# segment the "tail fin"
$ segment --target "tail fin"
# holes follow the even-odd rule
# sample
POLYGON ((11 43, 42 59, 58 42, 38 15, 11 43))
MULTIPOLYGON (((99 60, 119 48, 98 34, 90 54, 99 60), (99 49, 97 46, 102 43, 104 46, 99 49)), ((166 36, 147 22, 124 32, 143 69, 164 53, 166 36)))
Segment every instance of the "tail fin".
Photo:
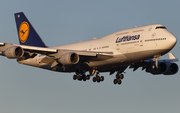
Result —
POLYGON ((46 47, 46 46, 42 40, 33 27, 26 17, 23 12, 19 12, 21 13, 16 13, 14 14, 17 28, 18 35, 20 44, 23 45, 33 46, 42 47, 46 47))

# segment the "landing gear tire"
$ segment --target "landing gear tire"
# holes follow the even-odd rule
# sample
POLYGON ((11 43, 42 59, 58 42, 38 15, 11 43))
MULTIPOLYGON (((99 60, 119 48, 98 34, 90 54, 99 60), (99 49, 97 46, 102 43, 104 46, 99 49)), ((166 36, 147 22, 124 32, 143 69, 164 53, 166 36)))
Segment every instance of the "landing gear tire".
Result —
POLYGON ((118 83, 117 79, 114 79, 113 83, 116 84, 118 83))
POLYGON ((100 83, 100 77, 98 75, 96 78, 98 83, 100 83))
POLYGON ((117 79, 117 83, 120 85, 122 83, 121 79, 117 79))
POLYGON ((120 77, 120 75, 118 74, 116 74, 116 78, 119 79, 120 77))
POLYGON ((95 77, 93 77, 93 82, 96 82, 97 80, 97 78, 95 77))
POLYGON ((78 76, 78 80, 81 81, 82 81, 82 77, 80 76, 78 76))
POLYGON ((75 81, 77 79, 77 75, 74 75, 73 78, 75 81))
POLYGON ((100 81, 104 81, 104 76, 101 76, 100 79, 100 81))
POLYGON ((86 81, 86 76, 84 76, 82 77, 83 81, 86 81))
POLYGON ((120 76, 120 79, 123 79, 124 77, 124 75, 122 73, 120 76))
POLYGON ((97 80, 97 83, 100 83, 100 80, 97 80))

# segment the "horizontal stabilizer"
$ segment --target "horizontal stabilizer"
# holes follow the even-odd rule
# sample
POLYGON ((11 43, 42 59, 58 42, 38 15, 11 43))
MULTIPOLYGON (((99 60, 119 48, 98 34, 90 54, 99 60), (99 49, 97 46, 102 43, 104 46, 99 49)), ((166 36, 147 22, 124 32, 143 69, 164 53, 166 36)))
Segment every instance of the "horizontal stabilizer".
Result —
POLYGON ((172 63, 173 62, 179 61, 178 58, 177 58, 171 53, 169 53, 169 59, 172 63))

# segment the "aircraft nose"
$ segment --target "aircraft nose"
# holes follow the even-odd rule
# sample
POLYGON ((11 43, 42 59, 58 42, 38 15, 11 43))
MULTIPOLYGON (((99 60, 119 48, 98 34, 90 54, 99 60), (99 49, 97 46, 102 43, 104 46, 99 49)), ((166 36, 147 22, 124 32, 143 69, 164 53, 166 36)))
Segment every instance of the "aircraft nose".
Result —
POLYGON ((169 37, 169 43, 173 48, 177 42, 177 40, 175 36, 173 35, 169 37))

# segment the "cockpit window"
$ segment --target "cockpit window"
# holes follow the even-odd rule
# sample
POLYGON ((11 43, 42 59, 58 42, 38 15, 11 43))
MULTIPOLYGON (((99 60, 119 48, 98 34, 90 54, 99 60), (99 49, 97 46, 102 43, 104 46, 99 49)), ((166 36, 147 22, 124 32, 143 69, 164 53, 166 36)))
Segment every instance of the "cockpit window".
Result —
POLYGON ((166 27, 164 26, 157 26, 156 29, 166 29, 166 27))

